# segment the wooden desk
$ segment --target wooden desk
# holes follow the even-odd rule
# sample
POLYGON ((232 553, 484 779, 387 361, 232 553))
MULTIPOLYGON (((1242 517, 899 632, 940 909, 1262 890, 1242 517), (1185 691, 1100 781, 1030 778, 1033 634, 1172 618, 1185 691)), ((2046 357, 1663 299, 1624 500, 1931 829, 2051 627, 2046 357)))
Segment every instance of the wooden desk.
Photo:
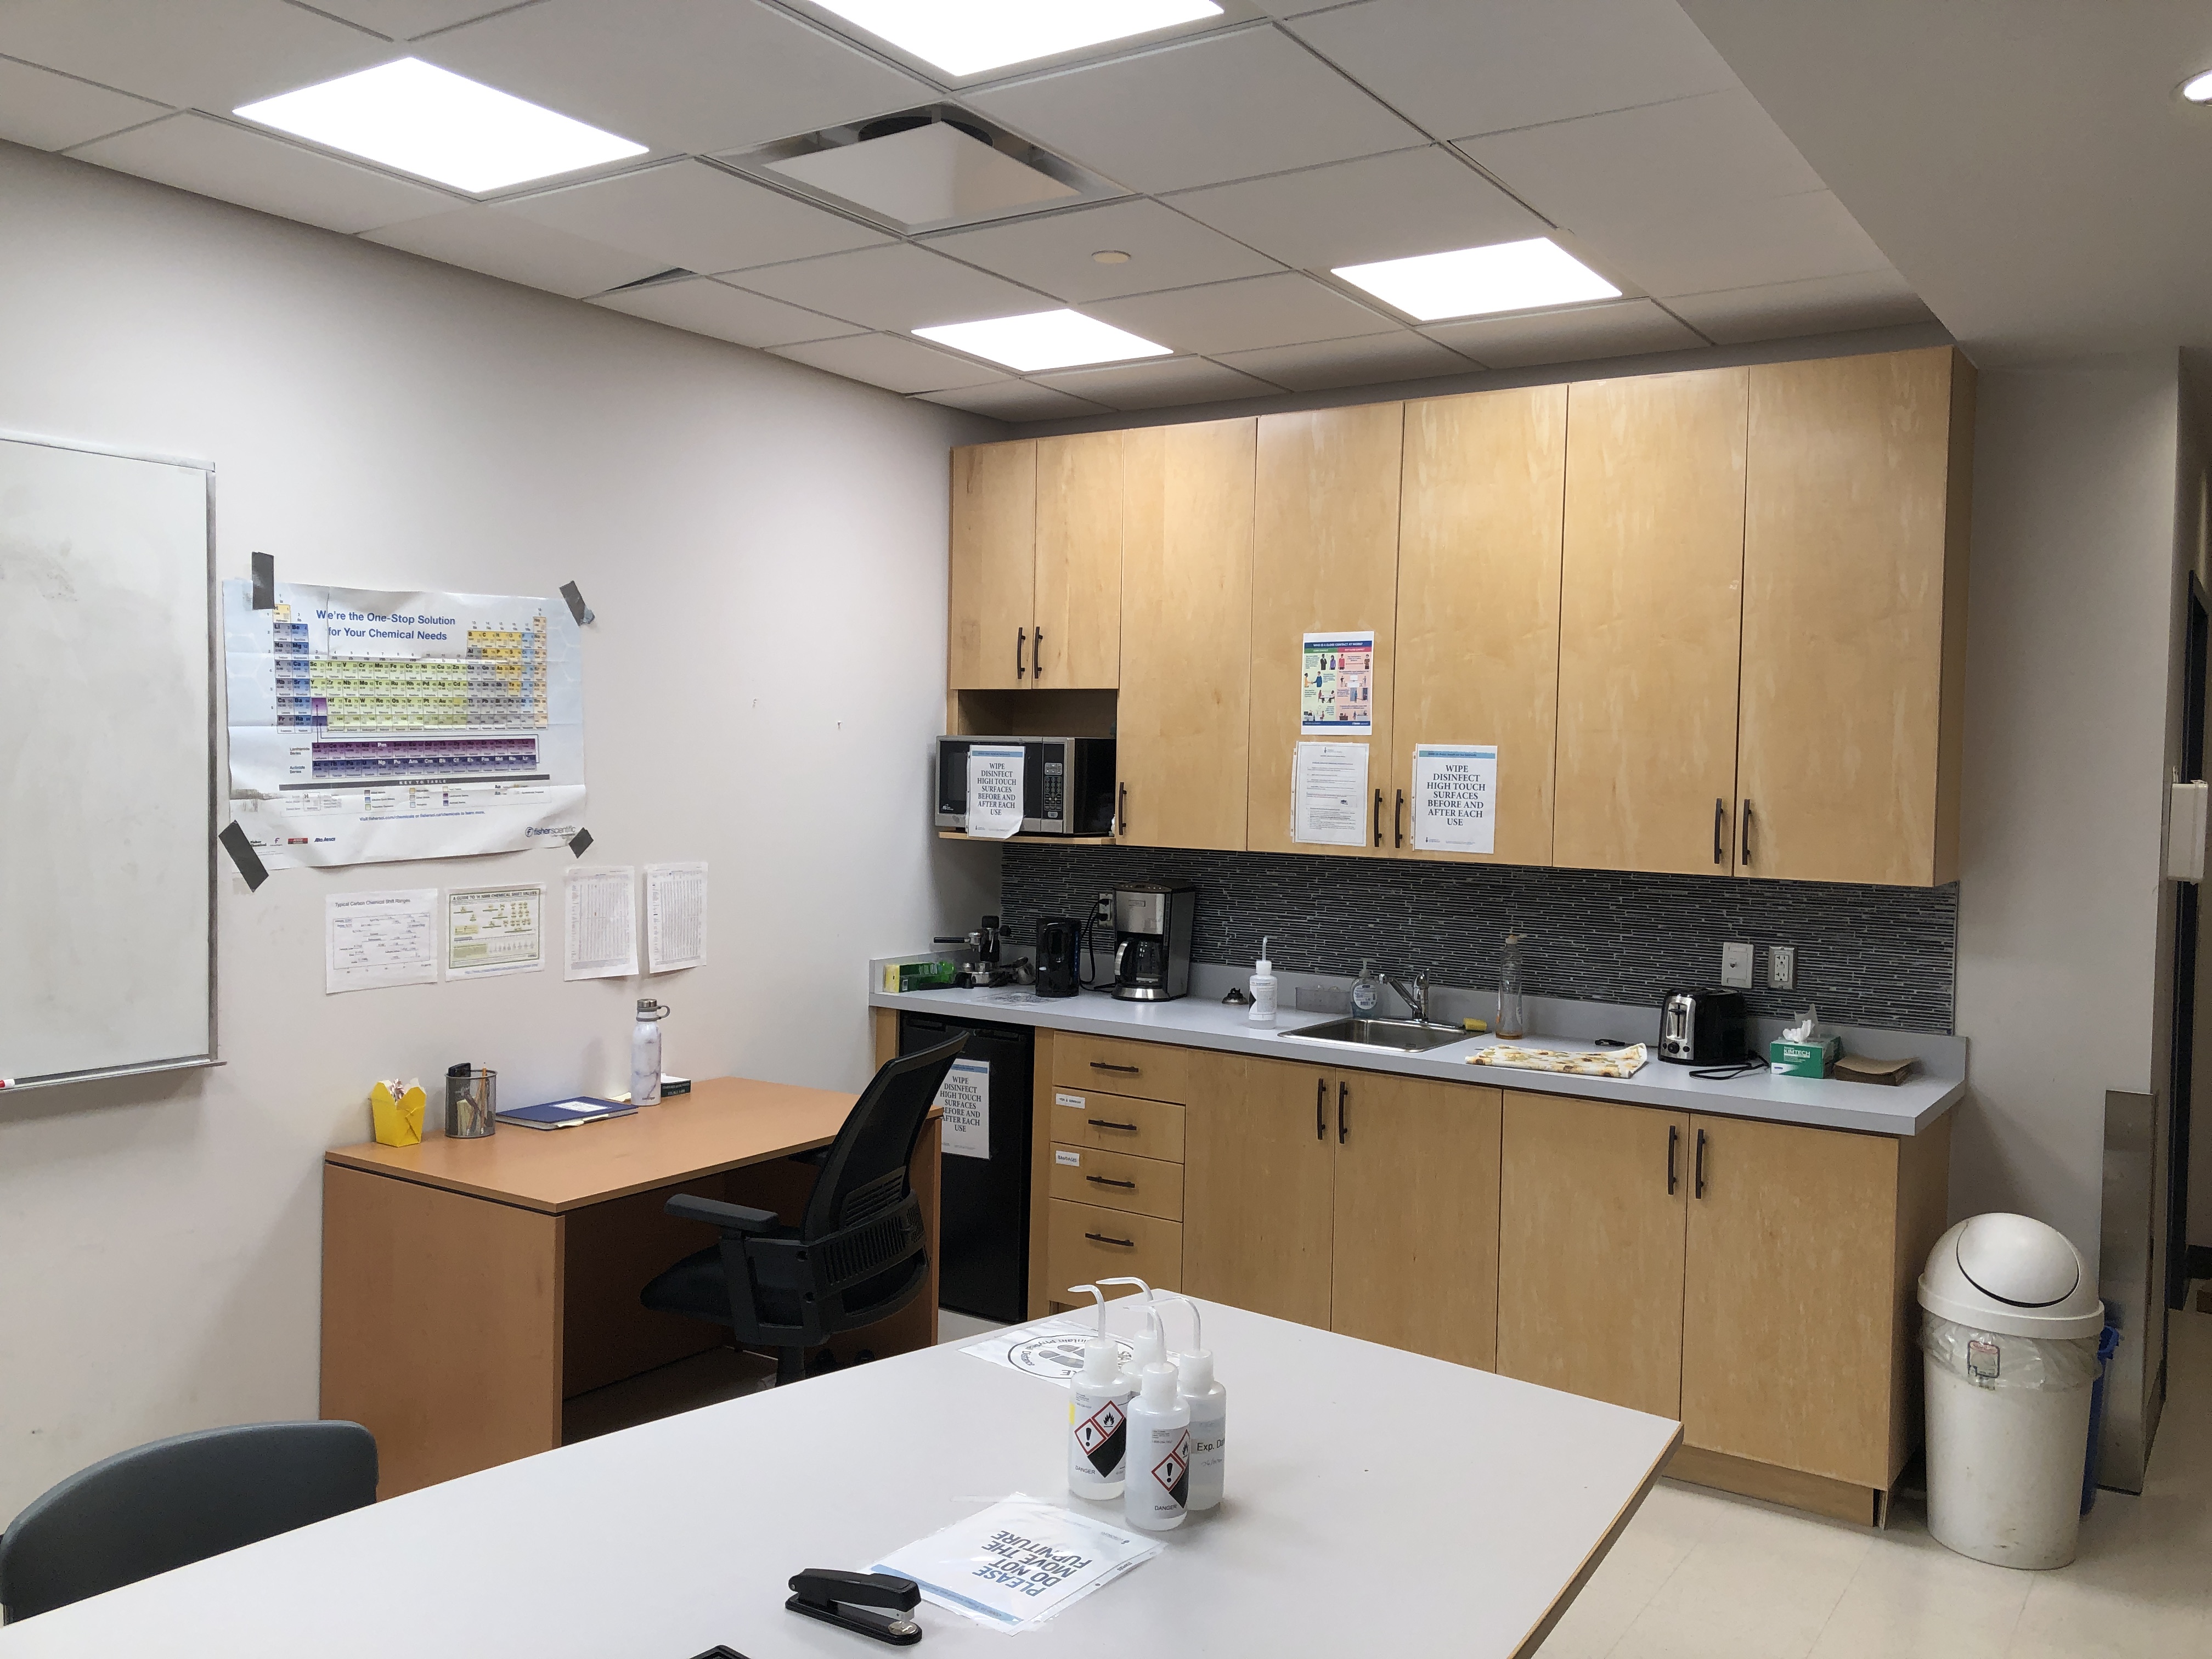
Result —
MULTIPOLYGON (((320 1416, 362 1421, 378 1436, 382 1498, 561 1446, 564 1400, 722 1345, 727 1334, 708 1322, 643 1309, 638 1293, 653 1274, 719 1237, 714 1229, 664 1215, 665 1199, 678 1190, 771 1209, 794 1221, 816 1173, 787 1157, 832 1141, 855 1096, 740 1079, 701 1080, 690 1093, 607 1123, 545 1133, 507 1126, 487 1139, 429 1139, 405 1149, 367 1143, 328 1152, 325 1165, 320 1416)), ((928 1284, 898 1315, 830 1344, 839 1352, 871 1348, 879 1355, 930 1346, 936 1331, 939 1125, 933 1112, 915 1154, 912 1181, 921 1197, 932 1261, 928 1284)))

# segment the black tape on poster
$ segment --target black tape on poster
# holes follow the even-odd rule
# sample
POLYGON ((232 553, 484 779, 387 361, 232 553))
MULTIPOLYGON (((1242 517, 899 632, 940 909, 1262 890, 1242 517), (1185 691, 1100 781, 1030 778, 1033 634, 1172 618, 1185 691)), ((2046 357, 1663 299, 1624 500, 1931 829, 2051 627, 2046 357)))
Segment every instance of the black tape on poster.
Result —
POLYGON ((243 829, 234 820, 219 835, 219 842, 229 854, 250 891, 256 890, 268 878, 268 871, 243 829))
POLYGON ((579 626, 589 624, 595 621, 595 614, 584 600, 578 584, 572 580, 562 585, 559 591, 579 626))
POLYGON ((252 574, 252 610, 266 611, 274 609, 276 603, 274 592, 276 582, 273 556, 257 551, 251 555, 252 574))
POLYGON ((593 838, 588 829, 580 828, 568 844, 574 855, 580 859, 592 843, 593 838))

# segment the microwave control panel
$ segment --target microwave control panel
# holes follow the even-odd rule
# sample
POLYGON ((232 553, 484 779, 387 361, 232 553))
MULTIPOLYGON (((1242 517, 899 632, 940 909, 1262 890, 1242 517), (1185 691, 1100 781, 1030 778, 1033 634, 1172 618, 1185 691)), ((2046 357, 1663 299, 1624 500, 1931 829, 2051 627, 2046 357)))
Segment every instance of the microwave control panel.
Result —
POLYGON ((1043 775, 1040 817, 1044 820, 1055 821, 1064 818, 1065 767, 1064 762, 1048 760, 1042 765, 1043 775))

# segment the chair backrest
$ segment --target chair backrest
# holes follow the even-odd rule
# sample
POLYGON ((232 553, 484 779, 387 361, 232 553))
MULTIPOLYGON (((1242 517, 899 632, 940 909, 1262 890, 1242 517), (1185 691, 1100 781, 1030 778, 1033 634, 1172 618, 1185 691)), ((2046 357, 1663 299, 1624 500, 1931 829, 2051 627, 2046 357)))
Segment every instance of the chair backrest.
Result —
POLYGON ((801 1239, 811 1242, 858 1224, 898 1204, 907 1195, 908 1168, 917 1140, 942 1083, 968 1040, 964 1033, 938 1047, 885 1062, 860 1096, 825 1156, 801 1222, 801 1239))
POLYGON ((374 1436, 356 1422, 262 1423, 185 1434, 139 1446, 92 1465, 48 1490, 23 1510, 0 1536, 0 1605, 11 1622, 374 1503, 378 1467, 374 1436))

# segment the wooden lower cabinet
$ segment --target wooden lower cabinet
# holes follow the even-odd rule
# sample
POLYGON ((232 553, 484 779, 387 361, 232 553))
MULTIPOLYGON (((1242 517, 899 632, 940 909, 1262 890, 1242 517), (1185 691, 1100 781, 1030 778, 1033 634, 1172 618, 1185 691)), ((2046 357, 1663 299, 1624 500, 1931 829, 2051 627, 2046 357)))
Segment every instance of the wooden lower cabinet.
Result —
POLYGON ((1050 1200, 1046 1245, 1052 1270, 1048 1299, 1061 1305, 1089 1305, 1086 1297, 1068 1295, 1068 1287, 1110 1276, 1135 1276, 1156 1289, 1181 1290, 1182 1227, 1176 1223, 1122 1211, 1055 1199, 1050 1200))
POLYGON ((1496 1369, 1502 1374, 1671 1419, 1678 1414, 1681 1394, 1683 1292, 1689 1122, 1686 1115, 1565 1097, 1507 1091, 1503 1100, 1496 1369))
POLYGON ((1184 1280, 1192 1295, 1322 1328, 1330 1325, 1332 1197, 1335 1166, 1331 1068, 1247 1059, 1238 1090, 1218 1089, 1186 1119, 1184 1280))

